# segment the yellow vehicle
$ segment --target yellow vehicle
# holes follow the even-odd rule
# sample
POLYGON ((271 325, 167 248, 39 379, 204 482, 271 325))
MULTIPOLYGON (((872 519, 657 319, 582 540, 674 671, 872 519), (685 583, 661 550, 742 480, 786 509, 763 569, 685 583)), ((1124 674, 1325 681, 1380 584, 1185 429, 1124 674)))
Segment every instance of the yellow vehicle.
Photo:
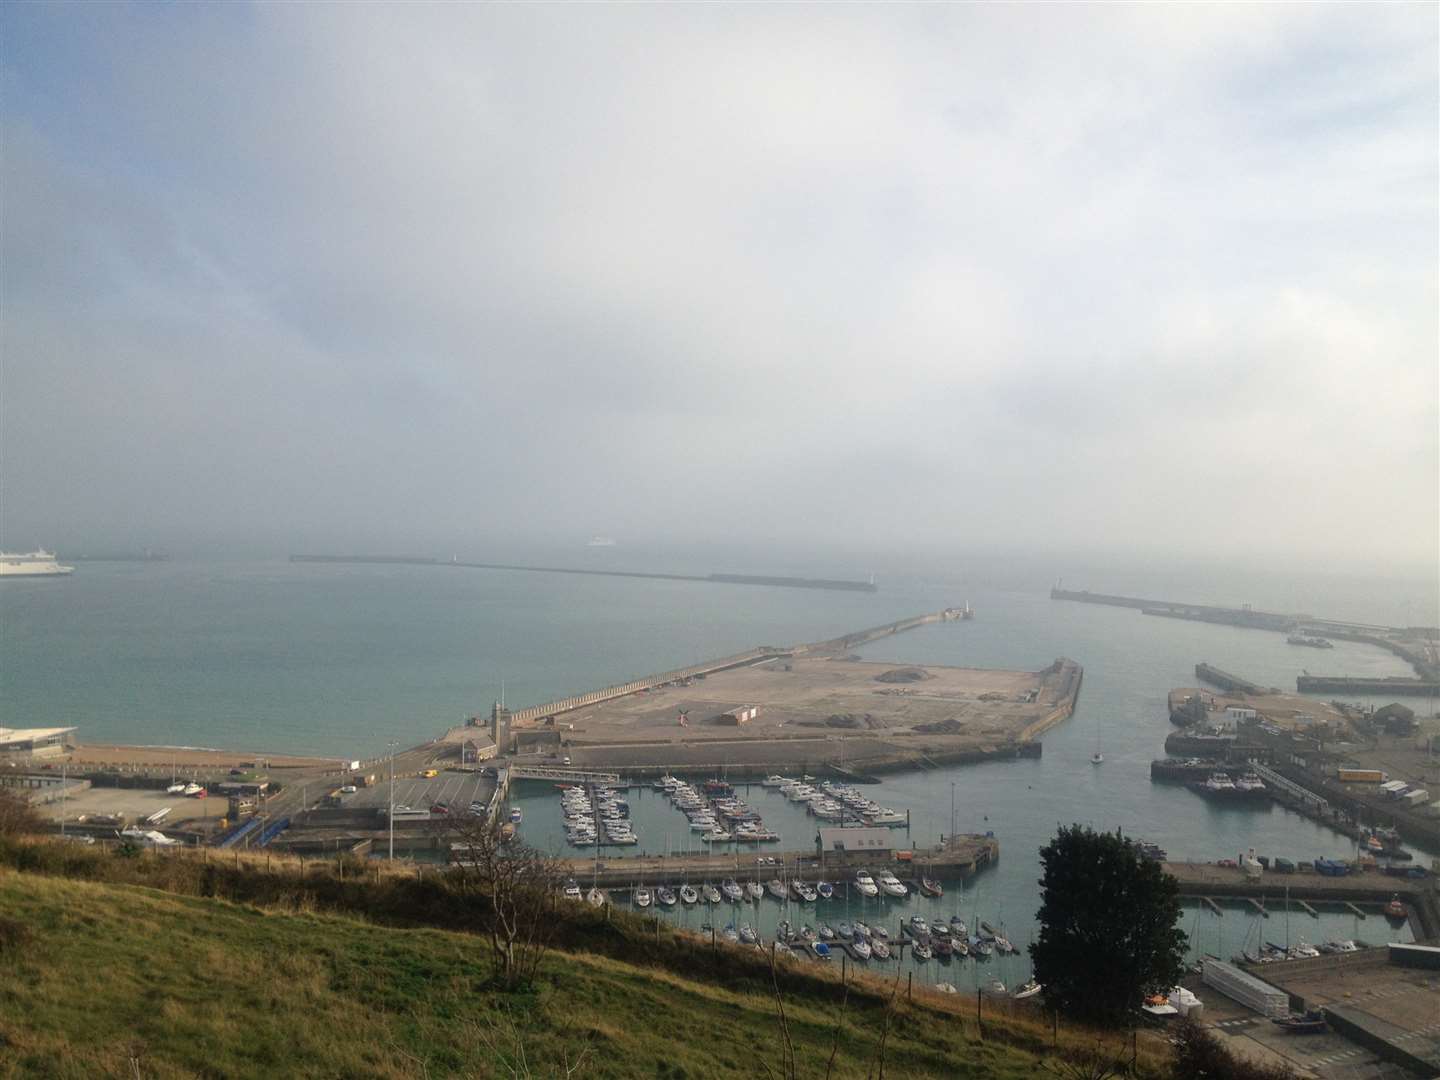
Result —
POLYGON ((423 778, 430 779, 438 776, 438 770, 434 769, 425 769, 420 771, 419 775, 423 778))

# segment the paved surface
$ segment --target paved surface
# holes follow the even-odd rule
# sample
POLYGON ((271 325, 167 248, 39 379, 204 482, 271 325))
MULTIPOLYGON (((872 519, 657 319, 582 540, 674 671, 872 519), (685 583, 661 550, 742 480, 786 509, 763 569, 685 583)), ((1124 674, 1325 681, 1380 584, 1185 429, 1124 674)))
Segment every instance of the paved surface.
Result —
MULTIPOLYGON (((437 777, 430 779, 420 777, 414 772, 402 776, 397 769, 394 790, 395 804, 426 810, 435 803, 444 802, 457 812, 464 812, 472 801, 488 802, 495 789, 495 780, 476 773, 441 771, 437 777)), ((388 770, 376 769, 377 784, 343 797, 342 806, 352 809, 382 808, 388 805, 390 793, 388 770)))

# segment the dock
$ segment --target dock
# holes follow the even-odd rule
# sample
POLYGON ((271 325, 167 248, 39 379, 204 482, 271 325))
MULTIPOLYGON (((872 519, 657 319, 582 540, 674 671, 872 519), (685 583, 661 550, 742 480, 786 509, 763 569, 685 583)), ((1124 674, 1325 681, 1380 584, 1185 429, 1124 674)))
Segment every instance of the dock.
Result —
MULTIPOLYGON (((717 882, 726 878, 766 880, 775 879, 848 883, 857 869, 881 866, 898 870, 906 865, 895 858, 896 852, 878 851, 861 853, 827 852, 819 856, 812 850, 775 853, 775 864, 758 864, 753 855, 742 858, 732 853, 695 852, 669 856, 610 857, 561 860, 562 870, 579 880, 594 881, 602 887, 617 889, 642 885, 717 882)), ((910 863, 922 862, 929 874, 941 880, 954 880, 968 876, 998 859, 999 843, 991 836, 958 836, 941 848, 916 850, 910 863)))
POLYGON ((1287 897, 1291 903, 1310 901, 1342 906, 1353 914, 1364 917, 1363 905, 1370 905, 1372 910, 1398 896, 1407 903, 1416 939, 1425 939, 1440 935, 1440 897, 1431 889, 1431 878, 1417 879, 1387 876, 1372 872, 1333 877, 1309 871, 1282 873, 1267 872, 1258 878, 1247 878, 1242 870, 1209 863, 1164 862, 1163 869, 1177 880, 1181 896, 1214 908, 1216 898, 1273 902, 1287 897))

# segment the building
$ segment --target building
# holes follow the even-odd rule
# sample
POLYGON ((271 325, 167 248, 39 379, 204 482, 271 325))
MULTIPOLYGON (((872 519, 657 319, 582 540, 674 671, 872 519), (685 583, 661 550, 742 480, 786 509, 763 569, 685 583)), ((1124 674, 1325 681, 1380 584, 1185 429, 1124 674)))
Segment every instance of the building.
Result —
POLYGON ((15 729, 0 727, 0 757, 15 757, 32 758, 61 755, 73 745, 73 740, 69 738, 78 728, 67 727, 15 729))
POLYGON ((884 827, 823 827, 818 830, 818 845, 822 853, 837 852, 863 852, 886 853, 894 849, 894 845, 891 830, 884 827))
POLYGON ((754 720, 759 714, 759 707, 755 705, 746 705, 733 708, 717 717, 717 723, 739 726, 754 720))
POLYGON ((1254 708, 1234 705, 1227 705, 1225 709, 1227 719, 1233 722, 1244 721, 1253 721, 1257 719, 1257 712, 1254 708))

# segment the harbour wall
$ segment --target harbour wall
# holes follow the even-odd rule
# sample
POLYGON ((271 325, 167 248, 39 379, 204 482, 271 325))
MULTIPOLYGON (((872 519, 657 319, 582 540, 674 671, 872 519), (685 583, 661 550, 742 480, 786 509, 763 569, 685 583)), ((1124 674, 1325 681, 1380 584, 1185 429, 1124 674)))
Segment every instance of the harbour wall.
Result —
POLYGON ((506 564, 418 556, 291 554, 291 563, 382 564, 443 566, 474 569, 594 576, 736 585, 752 585, 844 591, 877 592, 877 586, 872 582, 785 576, 714 573, 707 575, 679 574, 654 571, 629 571, 606 569, 506 564))
POLYGON ((1440 681, 1397 677, 1371 678, 1336 676, 1317 676, 1305 674, 1297 677, 1297 691, 1304 693, 1324 693, 1411 696, 1440 696, 1440 681))
POLYGON ((1223 690, 1254 695, 1264 694, 1266 690, 1254 683, 1201 661, 1195 668, 1196 677, 1223 690))

